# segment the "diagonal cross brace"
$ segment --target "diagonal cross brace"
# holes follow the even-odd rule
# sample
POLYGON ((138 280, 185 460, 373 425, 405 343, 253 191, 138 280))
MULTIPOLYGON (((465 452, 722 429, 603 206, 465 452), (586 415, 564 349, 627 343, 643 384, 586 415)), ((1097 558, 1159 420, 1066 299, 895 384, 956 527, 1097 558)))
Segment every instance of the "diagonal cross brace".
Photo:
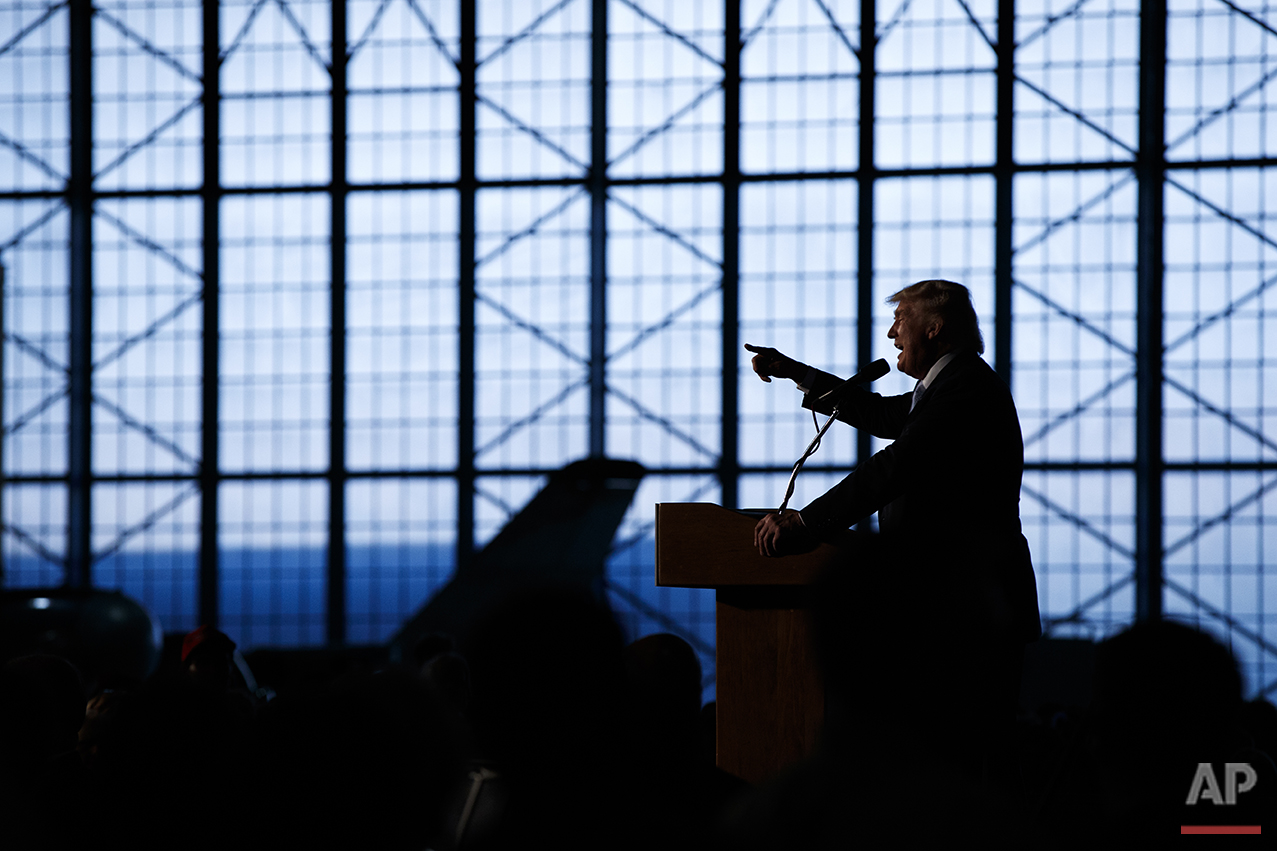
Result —
POLYGON ((1068 411, 1058 415, 1033 434, 1023 440, 1026 448, 1041 440, 1048 434, 1068 421, 1077 417, 1120 387, 1137 377, 1135 372, 1131 371, 1113 380, 1090 396, 1080 402, 1068 411))
POLYGON ((705 60, 721 68, 725 65, 722 60, 712 56, 691 40, 671 28, 663 22, 639 6, 632 0, 617 0, 629 8, 637 15, 661 30, 664 35, 679 42, 705 60))
POLYGON ((860 52, 858 47, 853 45, 846 33, 829 8, 827 4, 824 0, 814 0, 820 9, 837 35, 839 39, 858 61, 860 60, 860 52))
POLYGON ((1063 226, 1080 220, 1084 214, 1110 197, 1126 185, 1134 181, 1135 175, 1133 171, 1127 171, 1121 178, 1112 182, 1103 190, 1093 197, 1085 201, 1068 214, 1048 223, 1042 231, 1020 245, 1013 248, 1014 255, 1032 248, 1048 239, 1053 233, 1063 226))
POLYGON ((957 0, 967 17, 969 21, 992 51, 997 54, 998 46, 985 30, 978 20, 966 1, 967 0, 957 0))
POLYGON ((609 361, 621 357, 636 348, 648 339, 671 325, 684 315, 689 312, 711 295, 722 290, 722 282, 721 278, 713 284, 700 290, 684 303, 674 308, 658 321, 647 326, 635 334, 628 342, 611 352, 607 357, 609 361))
POLYGON ((66 181, 66 176, 58 171, 43 159, 25 147, 18 141, 0 132, 0 145, 10 148, 21 159, 29 163, 49 177, 59 181, 66 181))
POLYGON ((164 449, 193 468, 199 468, 199 461, 189 454, 177 444, 160 434, 157 430, 135 418, 122 408, 95 392, 92 401, 116 417, 126 426, 140 433, 157 446, 164 449))
POLYGON ((1272 478, 1258 489, 1237 502, 1230 505, 1221 513, 1197 525, 1192 532, 1165 548, 1163 556, 1168 557, 1199 538, 1213 527, 1231 520, 1234 514, 1259 501, 1270 491, 1277 487, 1277 478, 1272 478))
POLYGON ((12 249, 66 208, 64 202, 60 199, 50 204, 42 214, 19 230, 15 235, 2 245, 0 245, 0 254, 12 249))
MULTIPOLYGON (((655 528, 655 520, 650 520, 640 525, 634 533, 620 542, 614 543, 608 554, 609 558, 621 554, 647 538, 655 528)), ((679 501, 688 502, 693 502, 709 491, 719 483, 717 477, 711 476, 687 496, 679 501)))
POLYGON ((1022 485, 1021 489, 1036 501, 1061 518, 1067 521, 1096 540, 1104 544, 1117 553, 1127 559, 1134 561, 1135 553, 1117 542, 1108 535, 1093 526, 1085 520, 1053 502, 1049 498, 1026 485, 1022 485))
POLYGON ((590 167, 535 128, 527 124, 500 105, 483 95, 476 93, 476 100, 495 112, 517 129, 529 135, 535 140, 568 162, 584 171, 588 171, 590 167))
POLYGON ((1042 293, 1019 280, 1014 280, 1014 285, 1063 317, 1072 321, 1081 328, 1095 335, 1109 345, 1129 356, 1134 357, 1135 350, 1113 337, 1107 332, 1080 315, 1069 310, 1042 293))
POLYGON ((879 43, 889 35, 891 31, 895 29, 904 18, 911 4, 912 0, 904 0, 897 8, 890 19, 883 24, 880 30, 876 33, 875 44, 879 43))
POLYGON ((476 61, 476 68, 481 66, 507 51, 519 42, 531 36, 544 22, 570 4, 574 0, 561 0, 556 5, 542 13, 522 30, 506 39, 487 56, 476 61))
POLYGON ((415 0, 406 0, 410 9, 425 27, 436 47, 456 67, 460 68, 460 61, 449 52, 445 43, 439 35, 432 22, 415 0))
POLYGON ((169 67, 181 76, 197 84, 202 84, 202 77, 188 68, 170 53, 156 46, 119 19, 112 15, 100 6, 95 6, 94 11, 96 17, 111 26, 127 39, 133 42, 146 53, 169 67))
POLYGON ((606 391, 631 407, 640 417, 656 424, 669 434, 711 459, 716 465, 719 460, 719 454, 706 447, 694 437, 678 428, 672 421, 653 412, 637 400, 610 385, 606 391))
POLYGON ((608 199, 621 207, 654 230, 687 250, 699 259, 708 264, 721 270, 722 262, 708 255, 693 243, 684 238, 679 234, 649 216, 639 208, 620 197, 609 193, 608 199))
POLYGON ((1133 147, 1115 136, 1105 128, 1086 117, 1083 113, 1068 106, 1045 90, 1021 76, 1017 74, 1015 79, 1052 105, 1094 131, 1098 133, 1134 157, 1137 153, 1133 147))
POLYGON ((504 305, 481 292, 476 292, 476 301, 484 303, 497 312, 510 323, 525 331, 575 363, 582 366, 588 366, 588 359, 571 350, 564 344, 551 336, 543 329, 518 315, 504 305))
POLYGON ((552 398, 544 402, 535 409, 523 417, 508 425, 503 431, 483 445, 477 448, 474 453, 476 458, 502 444, 512 437, 515 433, 537 421, 549 411, 564 401, 575 391, 588 384, 588 376, 568 385, 552 398))
POLYGON ((162 134, 175 125, 195 108, 203 104, 203 94, 201 93, 156 127, 142 139, 125 148, 117 157, 106 165, 92 177, 96 181, 117 168, 139 151, 152 143, 162 134))
POLYGON ((110 223, 131 240, 140 246, 168 261, 171 265, 184 274, 194 279, 203 281, 203 273, 187 264, 179 257, 160 244, 131 226, 129 224, 100 206, 95 206, 94 214, 110 223))
POLYGON ((507 520, 517 513, 517 509, 499 497, 476 483, 474 486, 474 490, 477 495, 487 500, 507 515, 507 520))
POLYGON ((19 431, 44 412, 50 408, 69 393, 69 385, 64 385, 61 389, 54 391, 3 428, 3 435, 7 436, 19 431))
POLYGON ((1252 95, 1262 90, 1277 74, 1277 69, 1273 69, 1265 74, 1258 80, 1246 89, 1236 95, 1225 104, 1213 110, 1186 131, 1167 144, 1166 149, 1171 150, 1198 134, 1203 129, 1224 115, 1230 112, 1252 95))
POLYGON ((151 325, 139 332, 123 340, 110 352, 94 363, 92 367, 94 371, 100 370, 119 359, 135 346, 154 336, 162 327, 178 318, 191 307, 203 301, 203 292, 195 292, 156 319, 151 325))
POLYGON ((1065 615, 1044 620, 1043 629, 1044 635, 1057 627, 1065 624, 1078 622, 1085 612, 1108 599, 1134 582, 1134 574, 1130 573, 1124 577, 1111 583, 1104 589, 1076 606, 1072 611, 1065 615))
POLYGON ((506 251, 522 238, 535 234, 544 224, 564 211, 576 200, 585 194, 585 187, 578 187, 575 191, 571 192, 556 206, 540 216, 525 228, 510 235, 498 246, 482 257, 477 259, 474 264, 476 269, 487 264, 506 251))
POLYGON ((1219 417, 1232 426, 1271 450, 1277 451, 1277 445, 1261 431, 1238 420, 1230 413, 1216 406, 1179 381, 1168 376, 1164 376, 1163 381, 1211 413, 1219 417))
POLYGON ((68 5, 68 0, 62 0, 46 7, 42 13, 35 19, 16 33, 0 47, 0 57, 10 51, 27 36, 40 27, 58 11, 68 5))
POLYGON ((1256 288, 1240 296, 1220 310, 1204 318, 1191 329, 1165 346, 1165 351, 1169 352, 1190 341, 1199 335, 1212 325, 1221 320, 1230 316, 1244 304, 1257 298, 1270 288, 1277 283, 1277 274, 1260 283, 1256 288))
POLYGON ((11 534, 34 553, 54 566, 65 569, 67 559, 52 552, 37 539, 15 524, 5 523, 0 529, 11 534))
POLYGON ((256 0, 253 5, 240 28, 218 57, 222 63, 230 56, 239 49, 261 9, 266 5, 267 0, 256 0))
POLYGON ((655 621, 670 632, 682 638, 702 655, 714 657, 715 649, 671 616, 649 604, 637 595, 614 582, 604 580, 604 588, 617 596, 626 604, 648 618, 655 621))
POLYGON ((305 50, 318 65, 331 73, 332 66, 330 61, 324 58, 317 47, 313 44, 305 28, 296 17, 290 7, 287 0, 274 0, 287 21, 294 29, 300 39, 305 50))
POLYGON ((4 337, 32 357, 38 360, 43 366, 51 371, 65 375, 69 372, 69 368, 46 353, 44 349, 31 342, 24 337, 14 332, 7 332, 4 337))
POLYGON ((1277 249, 1277 242, 1261 230, 1243 219, 1227 211, 1207 199, 1194 190, 1190 189, 1174 178, 1168 175, 1165 179, 1168 184, 1173 186, 1209 210, 1230 223, 1240 228, 1272 248, 1277 249))
POLYGON ((1043 25, 1033 32, 1026 36, 1016 45, 1017 49, 1026 46, 1044 35, 1058 23, 1078 14, 1082 7, 1089 0, 1078 0, 1073 4, 1057 15, 1049 16, 1043 25))
POLYGON ((1277 30, 1267 23, 1259 18, 1249 11, 1238 6, 1230 0, 1220 0, 1221 3, 1249 20, 1270 34, 1277 35, 1277 30))
POLYGON ((712 95, 722 90, 721 82, 710 86, 698 94, 686 104, 671 114, 659 125, 646 132, 606 164, 610 168, 633 155, 657 136, 668 130, 681 118, 693 110, 712 95))
POLYGON ((191 486, 183 489, 168 502, 151 513, 136 524, 124 530, 107 546, 92 556, 92 562, 96 564, 116 553, 131 539, 151 528, 192 496, 201 492, 198 482, 194 482, 191 486))
MULTIPOLYGON (((371 36, 390 4, 392 0, 380 0, 379 4, 360 36, 348 47, 347 56, 347 62, 351 60, 360 52, 371 36)), ((452 60, 452 56, 448 55, 447 59, 452 60)))

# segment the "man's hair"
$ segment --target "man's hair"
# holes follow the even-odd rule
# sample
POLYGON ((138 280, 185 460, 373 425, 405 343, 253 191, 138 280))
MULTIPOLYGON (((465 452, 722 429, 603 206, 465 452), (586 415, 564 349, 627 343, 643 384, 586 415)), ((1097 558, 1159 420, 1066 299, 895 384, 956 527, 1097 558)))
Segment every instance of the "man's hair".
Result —
POLYGON ((925 319, 942 322, 942 336, 956 348, 972 349, 978 354, 984 354, 984 344, 969 292, 963 285, 945 280, 924 280, 908 286, 886 299, 891 304, 906 303, 922 311, 925 319))

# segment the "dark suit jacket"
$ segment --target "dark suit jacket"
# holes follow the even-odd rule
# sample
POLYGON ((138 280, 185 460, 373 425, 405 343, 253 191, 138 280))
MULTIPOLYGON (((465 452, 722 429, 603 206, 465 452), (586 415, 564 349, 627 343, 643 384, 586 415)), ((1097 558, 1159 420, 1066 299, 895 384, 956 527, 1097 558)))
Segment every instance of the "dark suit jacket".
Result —
MULTIPOLYGON (((799 512, 806 526, 815 529, 844 529, 878 511, 880 532, 909 546, 934 581, 958 596, 949 602, 966 607, 973 606, 999 633, 1030 641, 1040 634, 1036 587, 1030 555, 1019 520, 1019 497, 1023 465, 1023 442, 1016 410, 1007 386, 975 352, 960 352, 939 374, 911 412, 911 393, 887 398, 858 388, 844 405, 838 419, 894 442, 859 465, 851 475, 799 512)), ((820 372, 802 405, 827 414, 831 409, 817 398, 838 384, 840 378, 820 372)))

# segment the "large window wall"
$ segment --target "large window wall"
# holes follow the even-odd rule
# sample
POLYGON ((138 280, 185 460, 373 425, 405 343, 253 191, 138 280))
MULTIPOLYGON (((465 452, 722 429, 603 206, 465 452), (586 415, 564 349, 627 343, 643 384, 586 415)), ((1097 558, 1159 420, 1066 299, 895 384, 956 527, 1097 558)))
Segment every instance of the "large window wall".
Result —
MULTIPOLYGON (((792 388, 752 377, 742 343, 768 344, 839 373, 890 353, 888 294, 918 278, 949 277, 972 288, 991 363, 1014 389, 1027 446, 1022 509, 1048 634, 1102 636, 1140 616, 1195 620, 1233 643, 1254 694, 1277 689, 1277 550, 1277 351, 1272 194, 1275 13, 1234 0, 854 0, 480 0, 238 0, 219 4, 161 0, 0 2, 0 261, 3 266, 3 580, 6 585, 92 584, 125 589, 153 609, 169 631, 217 621, 246 646, 382 642, 564 464, 593 453, 636 459, 650 471, 615 541, 606 590, 631 635, 676 630, 698 647, 712 683, 713 601, 703 592, 653 588, 653 502, 698 500, 772 506, 812 427, 792 388)), ((799 481, 796 506, 816 496, 880 444, 846 429, 832 434, 799 481)), ((881 389, 903 393, 908 382, 893 373, 881 389)))

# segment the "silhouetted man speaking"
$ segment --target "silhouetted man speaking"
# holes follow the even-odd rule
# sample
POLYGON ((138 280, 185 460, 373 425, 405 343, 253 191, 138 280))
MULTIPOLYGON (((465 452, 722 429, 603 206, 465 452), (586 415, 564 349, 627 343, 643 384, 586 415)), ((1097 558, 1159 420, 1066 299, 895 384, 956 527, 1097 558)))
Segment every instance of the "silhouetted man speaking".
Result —
MULTIPOLYGON (((769 514, 756 525, 755 542, 762 555, 777 556, 802 537, 825 530, 845 529, 877 512, 884 542, 897 561, 863 571, 867 584, 877 582, 875 605, 887 607, 898 634, 927 634, 929 647, 947 642, 955 632, 966 651, 986 658, 979 669, 962 678, 961 692, 994 701, 977 714, 1014 710, 1023 644, 1040 635, 1035 578, 1018 514, 1023 463, 1023 444, 1017 413, 1008 387, 981 358, 984 346, 968 290, 950 281, 926 280, 909 286, 889 298, 896 311, 888 335, 898 349, 897 368, 918 381, 913 392, 888 398, 856 387, 842 401, 839 419, 892 443, 863 462, 836 486, 799 511, 769 514)), ((832 407, 818 398, 839 385, 840 379, 769 348, 747 345, 755 372, 766 382, 772 377, 792 378, 804 393, 803 406, 829 415, 832 407)))

